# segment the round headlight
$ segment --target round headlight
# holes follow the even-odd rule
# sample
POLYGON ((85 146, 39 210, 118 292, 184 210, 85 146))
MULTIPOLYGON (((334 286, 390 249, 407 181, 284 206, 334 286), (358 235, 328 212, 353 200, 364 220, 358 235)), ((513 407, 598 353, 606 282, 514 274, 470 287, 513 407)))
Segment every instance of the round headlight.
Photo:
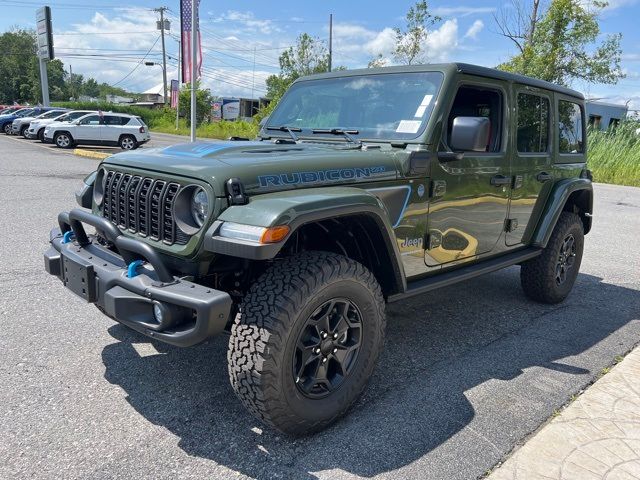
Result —
POLYGON ((193 218, 197 225, 201 227, 206 220, 209 209, 209 201, 207 193, 201 188, 199 187, 194 190, 191 201, 191 211, 193 218))

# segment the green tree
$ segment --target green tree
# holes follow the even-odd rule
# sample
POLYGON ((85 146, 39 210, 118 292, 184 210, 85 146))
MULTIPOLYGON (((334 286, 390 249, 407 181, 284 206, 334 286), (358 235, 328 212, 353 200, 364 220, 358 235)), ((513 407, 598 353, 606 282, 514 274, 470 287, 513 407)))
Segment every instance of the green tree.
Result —
POLYGON ((396 45, 392 54, 394 59, 397 63, 410 65, 418 63, 423 63, 427 61, 427 57, 425 51, 426 41, 428 37, 428 27, 441 20, 440 17, 432 15, 429 10, 426 0, 421 0, 409 9, 406 15, 406 28, 402 29, 398 27, 394 28, 396 39, 396 45))
POLYGON ((0 103, 10 103, 14 101, 23 102, 32 102, 36 100, 34 94, 39 87, 38 64, 35 52, 35 35, 33 31, 20 29, 13 29, 0 35, 0 103))
POLYGON ((595 2, 589 8, 580 0, 551 0, 547 10, 540 14, 539 1, 535 0, 529 11, 521 7, 519 11, 528 13, 522 13, 515 19, 503 16, 502 19, 496 19, 502 34, 517 45, 519 53, 498 68, 504 70, 522 74, 564 85, 570 84, 572 80, 581 80, 592 83, 603 83, 612 84, 624 77, 620 64, 621 56, 621 34, 608 35, 600 41, 599 13, 606 3, 595 2))
POLYGON ((279 75, 272 75, 266 79, 267 91, 267 97, 272 99, 272 103, 277 102, 294 80, 302 76, 318 73, 327 72, 329 68, 329 57, 328 52, 324 44, 318 39, 311 37, 308 33, 303 33, 298 38, 295 47, 291 47, 283 52, 279 57, 280 71, 279 75))
POLYGON ((82 89, 83 94, 92 97, 96 97, 100 96, 100 89, 98 84, 96 80, 92 78, 88 78, 83 84, 82 89))
MULTIPOLYGON (((199 81, 196 85, 196 121, 197 125, 201 124, 204 120, 210 116, 212 100, 211 94, 209 90, 200 88, 200 84, 199 81)), ((180 91, 179 98, 179 114, 187 119, 187 123, 190 123, 191 107, 191 88, 189 83, 180 91)))

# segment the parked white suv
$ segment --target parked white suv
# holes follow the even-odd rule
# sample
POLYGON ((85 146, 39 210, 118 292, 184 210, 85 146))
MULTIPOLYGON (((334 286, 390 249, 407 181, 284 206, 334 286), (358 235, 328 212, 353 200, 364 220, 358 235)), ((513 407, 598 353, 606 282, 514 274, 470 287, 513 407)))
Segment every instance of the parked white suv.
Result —
POLYGON ((59 148, 70 148, 78 144, 87 145, 120 146, 123 150, 131 150, 150 140, 148 128, 142 119, 136 116, 118 113, 103 113, 86 115, 70 123, 60 124, 53 124, 45 127, 44 137, 46 142, 50 138, 59 148))
POLYGON ((71 122, 90 113, 98 113, 97 111, 83 110, 75 110, 66 112, 53 118, 39 118, 32 120, 25 134, 25 137, 31 139, 39 139, 40 141, 44 141, 44 133, 45 127, 56 122, 71 122))
POLYGON ((66 112, 68 109, 55 109, 53 110, 48 110, 39 114, 33 115, 28 116, 20 118, 16 118, 12 123, 12 127, 11 132, 12 135, 20 135, 25 136, 27 130, 31 122, 38 119, 54 118, 66 112))

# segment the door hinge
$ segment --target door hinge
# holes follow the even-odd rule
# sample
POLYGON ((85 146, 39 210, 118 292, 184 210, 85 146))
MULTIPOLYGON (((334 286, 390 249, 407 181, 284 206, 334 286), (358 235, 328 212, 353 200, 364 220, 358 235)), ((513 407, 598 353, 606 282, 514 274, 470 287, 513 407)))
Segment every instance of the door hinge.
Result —
POLYGON ((518 226, 518 220, 514 218, 512 219, 505 219, 504 230, 507 232, 512 232, 516 230, 518 226))

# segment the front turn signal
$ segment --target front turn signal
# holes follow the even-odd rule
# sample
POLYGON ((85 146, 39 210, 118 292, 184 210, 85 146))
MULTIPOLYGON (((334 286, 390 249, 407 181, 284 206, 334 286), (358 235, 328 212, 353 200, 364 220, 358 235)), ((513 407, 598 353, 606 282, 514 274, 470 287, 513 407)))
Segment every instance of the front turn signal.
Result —
POLYGON ((286 226, 278 226, 266 228, 260 239, 260 243, 276 243, 284 239, 288 235, 290 231, 290 227, 285 225, 286 226))

